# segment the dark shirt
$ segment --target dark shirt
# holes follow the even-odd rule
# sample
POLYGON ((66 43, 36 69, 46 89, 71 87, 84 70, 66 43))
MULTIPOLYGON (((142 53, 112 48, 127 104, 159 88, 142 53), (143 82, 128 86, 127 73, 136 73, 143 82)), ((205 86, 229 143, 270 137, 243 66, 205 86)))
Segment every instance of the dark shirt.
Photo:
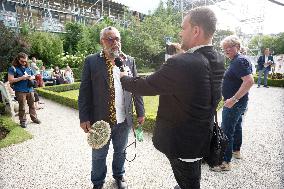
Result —
MULTIPOLYGON (((235 95, 235 94, 239 89, 243 82, 241 78, 248 75, 252 73, 252 66, 248 58, 240 54, 238 54, 231 60, 229 68, 226 71, 223 80, 222 90, 222 94, 224 98, 224 100, 228 99, 235 95)), ((242 101, 247 101, 248 99, 248 93, 247 93, 239 100, 242 101)))
MULTIPOLYGON (((8 70, 8 74, 12 75, 16 78, 23 76, 25 72, 29 75, 33 76, 34 74, 31 69, 30 67, 10 67, 8 70)), ((32 92, 33 90, 33 88, 32 87, 28 87, 28 80, 23 80, 13 83, 13 89, 18 92, 32 92)))

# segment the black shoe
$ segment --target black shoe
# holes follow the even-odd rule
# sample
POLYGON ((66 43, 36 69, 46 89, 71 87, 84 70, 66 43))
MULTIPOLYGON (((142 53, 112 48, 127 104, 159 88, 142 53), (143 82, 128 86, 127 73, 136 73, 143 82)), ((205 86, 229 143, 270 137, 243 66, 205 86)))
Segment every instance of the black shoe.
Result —
POLYGON ((36 119, 31 121, 35 122, 33 123, 39 124, 42 122, 38 119, 36 119))
POLYGON ((22 128, 26 128, 27 127, 27 123, 25 122, 21 122, 20 125, 22 128))
POLYGON ((268 88, 270 88, 266 85, 263 87, 268 88))
POLYGON ((257 88, 260 88, 260 85, 258 85, 257 88))
POLYGON ((102 189, 103 187, 103 185, 95 186, 94 184, 93 189, 102 189))
POLYGON ((122 178, 115 178, 115 179, 118 189, 127 189, 128 187, 124 178, 125 177, 120 177, 122 178))
POLYGON ((181 189, 179 185, 177 185, 173 188, 176 189, 181 189))

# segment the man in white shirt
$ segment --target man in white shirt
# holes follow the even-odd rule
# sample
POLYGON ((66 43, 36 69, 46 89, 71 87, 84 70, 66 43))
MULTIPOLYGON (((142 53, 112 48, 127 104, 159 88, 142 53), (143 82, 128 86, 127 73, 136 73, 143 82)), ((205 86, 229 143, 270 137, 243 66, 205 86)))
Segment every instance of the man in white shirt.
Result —
MULTIPOLYGON (((114 150, 112 166, 113 178, 114 178, 119 189, 124 189, 128 187, 123 176, 125 172, 124 166, 125 160, 125 153, 124 153, 128 140, 128 136, 130 129, 133 125, 132 110, 134 100, 139 124, 144 124, 144 106, 142 97, 133 95, 133 100, 132 99, 132 94, 122 89, 120 78, 120 70, 115 64, 114 60, 118 57, 123 58, 124 67, 128 68, 129 72, 129 75, 137 76, 136 66, 132 57, 124 55, 121 51, 121 40, 119 31, 113 27, 105 27, 100 34, 100 38, 103 49, 100 53, 89 55, 85 60, 82 76, 78 102, 79 108, 80 127, 87 133, 90 131, 92 124, 98 121, 103 120, 109 123, 111 127, 111 139, 114 150)), ((91 179, 94 189, 101 189, 105 181, 107 171, 106 162, 110 141, 100 149, 92 149, 92 166, 91 179)))

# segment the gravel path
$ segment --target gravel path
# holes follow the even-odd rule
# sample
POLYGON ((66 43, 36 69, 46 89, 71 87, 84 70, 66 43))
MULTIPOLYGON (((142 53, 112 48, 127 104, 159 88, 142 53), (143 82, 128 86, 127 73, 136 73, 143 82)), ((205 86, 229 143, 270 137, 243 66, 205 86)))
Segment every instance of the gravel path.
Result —
MULTIPOLYGON (((90 180, 91 158, 91 150, 86 141, 86 136, 79 127, 78 111, 61 105, 45 99, 45 108, 38 111, 39 117, 42 121, 41 125, 30 123, 27 130, 34 135, 34 138, 23 143, 0 149, 0 189, 57 189, 91 189, 92 185, 90 180)), ((201 189, 208 189, 284 189, 284 151, 283 147, 284 121, 284 88, 257 88, 253 86, 250 95, 249 109, 246 115, 243 127, 244 132, 242 153, 245 158, 241 160, 233 160, 233 170, 229 172, 219 173, 211 172, 206 164, 202 166, 202 176, 201 189)), ((137 156, 134 162, 126 162, 126 176, 130 189, 172 189, 176 184, 175 180, 171 171, 169 163, 163 154, 159 153, 152 145, 150 134, 145 134, 145 141, 137 145, 137 156)), ((105 189, 111 189, 116 188, 111 175, 111 154, 108 158, 108 176, 107 174, 105 189)), ((133 142, 132 133, 128 142, 133 142)), ((129 149, 128 152, 133 155, 134 150, 129 149)), ((112 155, 112 146, 109 151, 112 155)))

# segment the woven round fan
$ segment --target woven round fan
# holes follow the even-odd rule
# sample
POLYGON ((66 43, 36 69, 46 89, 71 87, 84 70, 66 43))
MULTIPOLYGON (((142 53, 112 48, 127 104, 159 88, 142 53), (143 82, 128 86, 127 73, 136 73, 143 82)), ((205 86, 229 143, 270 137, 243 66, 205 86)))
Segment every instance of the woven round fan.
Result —
POLYGON ((111 130, 109 123, 106 122, 102 120, 94 123, 91 127, 91 129, 88 134, 87 139, 88 143, 91 147, 95 149, 99 149, 106 145, 110 138, 111 130))

